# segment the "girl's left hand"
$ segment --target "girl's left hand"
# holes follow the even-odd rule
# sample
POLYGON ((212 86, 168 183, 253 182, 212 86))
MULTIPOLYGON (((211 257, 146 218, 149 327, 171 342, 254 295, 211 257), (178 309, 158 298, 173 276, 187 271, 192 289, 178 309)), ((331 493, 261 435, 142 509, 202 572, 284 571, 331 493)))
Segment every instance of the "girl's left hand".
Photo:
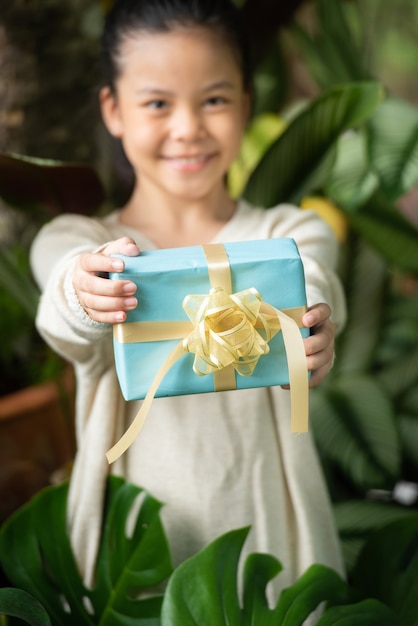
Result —
POLYGON ((305 350, 307 359, 307 365, 311 373, 309 386, 314 387, 320 383, 328 373, 333 363, 336 328, 330 318, 331 310, 327 304, 321 303, 313 306, 306 312, 302 319, 304 326, 311 329, 311 336, 304 339, 305 350))

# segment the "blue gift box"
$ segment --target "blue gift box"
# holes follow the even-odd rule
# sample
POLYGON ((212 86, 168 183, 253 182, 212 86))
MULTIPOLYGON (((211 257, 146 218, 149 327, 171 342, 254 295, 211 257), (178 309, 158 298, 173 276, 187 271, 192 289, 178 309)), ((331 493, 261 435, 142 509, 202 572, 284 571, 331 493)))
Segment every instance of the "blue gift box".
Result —
MULTIPOLYGON (((210 244, 204 247, 198 246, 148 251, 143 251, 139 257, 122 257, 126 266, 122 273, 111 273, 110 278, 114 280, 131 280, 137 284, 138 308, 128 313, 126 322, 114 326, 114 350, 117 374, 123 395, 126 400, 144 399, 158 371, 173 350, 190 330, 191 323, 183 307, 184 297, 194 294, 208 294, 216 279, 210 274, 206 250, 211 248, 210 244), (147 334, 149 326, 160 326, 169 327, 181 321, 185 328, 168 339, 165 331, 158 337, 147 334)), ((284 312, 296 310, 300 319, 306 307, 306 297, 303 267, 295 241, 289 238, 226 243, 221 246, 228 258, 232 294, 254 287, 261 295, 263 301, 284 312)), ((277 332, 269 342, 269 352, 259 358, 252 375, 243 376, 234 372, 234 384, 230 388, 240 389, 289 384, 288 367, 282 332, 277 332)), ((156 397, 212 392, 217 390, 213 374, 198 375, 193 371, 194 354, 185 352, 183 356, 169 369, 156 390, 156 397)), ((301 337, 309 336, 309 329, 300 327, 301 337)))

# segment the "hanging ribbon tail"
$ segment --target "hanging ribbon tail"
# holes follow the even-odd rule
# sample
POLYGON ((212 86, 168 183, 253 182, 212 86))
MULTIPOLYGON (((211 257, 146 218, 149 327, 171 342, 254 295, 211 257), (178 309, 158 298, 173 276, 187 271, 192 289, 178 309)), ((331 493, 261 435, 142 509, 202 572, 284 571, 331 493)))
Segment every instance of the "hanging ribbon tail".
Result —
POLYGON ((134 419, 132 423, 120 439, 106 454, 107 460, 110 465, 119 458, 131 445, 142 429, 150 409, 153 400, 160 384, 167 373, 171 368, 184 354, 183 343, 179 342, 171 353, 167 357, 158 371, 144 399, 140 409, 134 419))
POLYGON ((294 320, 282 312, 276 309, 276 314, 279 319, 281 327, 288 364, 290 390, 291 410, 291 433, 303 433, 308 431, 309 413, 309 384, 305 350, 303 342, 298 325, 294 320))

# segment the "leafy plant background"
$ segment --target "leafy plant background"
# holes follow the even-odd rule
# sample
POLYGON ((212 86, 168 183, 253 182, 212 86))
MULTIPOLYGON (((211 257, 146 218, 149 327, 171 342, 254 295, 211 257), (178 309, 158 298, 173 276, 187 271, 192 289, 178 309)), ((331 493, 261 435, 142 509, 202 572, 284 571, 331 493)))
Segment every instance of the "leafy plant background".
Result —
MULTIPOLYGON (((252 554, 247 557, 241 574, 239 570, 240 555, 250 528, 235 529, 223 535, 172 571, 169 548, 159 515, 161 504, 138 487, 112 475, 108 480, 105 517, 93 589, 84 586, 74 560, 66 530, 66 504, 68 483, 46 488, 7 520, 0 531, 0 556, 4 569, 16 587, 0 589, 0 611, 23 619, 34 626, 98 625, 127 626, 137 624, 148 626, 251 626, 301 626, 322 602, 327 605, 317 623, 321 626, 360 623, 370 626, 404 626, 410 624, 417 610, 417 600, 411 592, 406 602, 402 596, 405 584, 390 590, 392 604, 401 604, 399 613, 394 611, 377 598, 364 598, 331 569, 318 564, 312 565, 297 581, 282 592, 274 606, 269 606, 266 599, 266 586, 282 569, 280 562, 270 554, 252 554), (164 595, 155 588, 170 576, 164 595), (45 524, 45 516, 52 520, 51 524, 45 524)), ((370 546, 369 553, 365 553, 367 582, 376 578, 373 556, 374 548, 370 546)), ((411 536, 417 529, 417 522, 403 539, 403 551, 409 548, 411 536)), ((388 582, 384 577, 373 592, 378 596, 388 582)), ((398 574, 400 569, 395 558, 391 558, 391 574, 398 574)), ((417 562, 405 571, 408 577, 416 574, 417 562)), ((366 571, 360 568, 360 577, 366 571)))
MULTIPOLYGON (((418 2, 397 0, 390 11, 383 0, 365 3, 358 0, 296 2, 302 9, 285 28, 259 37, 254 118, 247 132, 241 157, 231 170, 230 181, 232 192, 269 206, 280 201, 292 201, 320 211, 336 229, 341 243, 341 274, 347 296, 349 321, 338 341, 336 363, 325 384, 312 392, 312 427, 331 494, 350 580, 379 598, 382 589, 395 580, 404 588, 393 603, 390 594, 381 597, 414 624, 405 589, 418 582, 416 570, 405 567, 415 561, 418 508, 418 301, 417 168, 418 110, 415 104, 418 92, 416 81, 401 82, 400 66, 415 69, 412 26, 418 14, 418 2), (317 96, 331 99, 344 83, 352 85, 353 92, 366 82, 372 91, 374 79, 381 83, 386 93, 371 115, 354 115, 337 123, 334 141, 320 145, 320 135, 313 135, 317 96), (369 588, 366 563, 379 563, 378 554, 388 554, 381 547, 395 545, 404 537, 412 537, 399 570, 379 566, 389 574, 378 590, 369 588), (281 165, 294 165, 285 178, 276 175, 281 165), (402 28, 392 27, 394 19, 402 21, 402 28), (290 76, 289 65, 302 81, 290 76), (315 138, 315 150, 310 146, 309 138, 315 138), (402 48, 403 60, 394 52, 402 48), (303 130, 304 118, 309 132, 303 130)), ((92 158, 99 172, 108 171, 100 159, 92 158)), ((255 5, 249 0, 242 7, 250 15, 255 5)), ((318 122, 318 128, 331 121, 328 115, 318 122)), ((264 15, 259 1, 259 14, 264 15)))

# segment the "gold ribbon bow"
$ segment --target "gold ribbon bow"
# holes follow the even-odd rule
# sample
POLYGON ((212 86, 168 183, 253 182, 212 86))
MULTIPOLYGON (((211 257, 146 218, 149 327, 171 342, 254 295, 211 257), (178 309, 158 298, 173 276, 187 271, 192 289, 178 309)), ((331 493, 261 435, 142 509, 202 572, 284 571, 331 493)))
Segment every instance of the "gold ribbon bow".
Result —
POLYGON ((195 357, 193 368, 194 372, 200 376, 211 374, 231 365, 237 373, 243 376, 251 375, 260 357, 269 352, 268 342, 278 329, 274 332, 267 322, 260 315, 261 295, 253 288, 234 294, 229 295, 221 288, 210 289, 209 295, 188 295, 182 305, 193 325, 193 330, 184 340, 183 345, 184 351, 194 353, 195 357), (265 330, 266 339, 255 329, 256 322, 261 322, 265 330))
POLYGON ((291 400, 291 432, 306 432, 308 428, 308 380, 305 351, 298 324, 293 318, 301 317, 306 307, 281 311, 263 301, 258 291, 252 287, 232 295, 229 260, 222 244, 202 246, 207 259, 211 289, 208 295, 188 295, 184 298, 183 305, 191 323, 137 322, 116 325, 114 331, 116 340, 124 342, 174 338, 183 337, 161 365, 133 422, 118 442, 106 454, 109 463, 113 462, 126 451, 142 428, 160 383, 174 364, 188 352, 195 354, 193 369, 198 376, 213 374, 215 379, 214 388, 218 391, 236 388, 234 371, 243 376, 251 376, 261 356, 267 354, 270 350, 268 343, 278 331, 282 331, 288 364, 291 400))

